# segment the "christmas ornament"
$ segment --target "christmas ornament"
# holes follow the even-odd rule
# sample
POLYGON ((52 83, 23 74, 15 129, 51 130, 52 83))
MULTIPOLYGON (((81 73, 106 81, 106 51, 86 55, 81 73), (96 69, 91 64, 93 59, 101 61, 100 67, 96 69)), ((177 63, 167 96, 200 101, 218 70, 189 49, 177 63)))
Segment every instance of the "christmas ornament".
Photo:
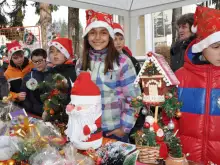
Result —
POLYGON ((24 44, 29 45, 33 45, 36 40, 37 42, 37 37, 36 39, 35 35, 32 34, 34 33, 26 31, 24 35, 24 39, 23 40, 24 44))
POLYGON ((176 117, 180 118, 182 115, 182 113, 178 110, 176 114, 176 117))
POLYGON ((137 112, 135 115, 135 118, 138 118, 139 116, 139 114, 137 112))
POLYGON ((144 125, 145 128, 150 128, 150 124, 147 122, 145 122, 144 125))
POLYGON ((169 122, 167 127, 169 130, 173 130, 175 126, 172 120, 169 121, 171 122, 169 122))
POLYGON ((154 128, 153 127, 149 127, 151 128, 148 130, 153 131, 154 131, 154 128))
POLYGON ((151 126, 154 122, 154 120, 153 116, 146 116, 145 121, 146 122, 148 122, 151 126))
POLYGON ((160 128, 159 128, 156 133, 157 136, 159 137, 163 137, 164 135, 164 133, 162 129, 160 128))
POLYGON ((33 78, 29 79, 26 83, 26 85, 28 89, 33 91, 37 88, 38 84, 37 80, 33 78))
POLYGON ((143 115, 147 115, 147 109, 144 108, 142 111, 142 113, 143 115))
POLYGON ((31 77, 26 83, 26 85, 28 89, 33 91, 37 88, 38 84, 37 80, 33 78, 32 72, 33 73, 32 71, 31 73, 31 77))

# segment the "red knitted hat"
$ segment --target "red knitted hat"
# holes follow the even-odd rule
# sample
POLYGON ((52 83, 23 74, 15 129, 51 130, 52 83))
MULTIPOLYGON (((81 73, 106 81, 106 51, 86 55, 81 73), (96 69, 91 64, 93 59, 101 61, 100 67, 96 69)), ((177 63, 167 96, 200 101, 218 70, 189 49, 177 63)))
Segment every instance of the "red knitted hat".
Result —
POLYGON ((206 48, 212 44, 220 41, 220 10, 213 9, 205 7, 199 6, 198 6, 194 15, 194 24, 192 27, 192 32, 197 34, 196 44, 194 44, 192 48, 192 52, 195 53, 201 52, 206 48))
POLYGON ((120 24, 116 23, 113 23, 114 34, 119 33, 123 35, 124 37, 124 31, 120 24))
POLYGON ((101 103, 101 98, 100 91, 98 87, 91 79, 90 73, 88 72, 81 72, 74 83, 74 84, 71 91, 71 103, 74 104, 92 104, 101 103))
POLYGON ((10 43, 7 43, 6 45, 8 52, 8 59, 10 60, 12 55, 16 52, 19 51, 23 51, 22 47, 19 43, 18 41, 14 41, 10 43))
POLYGON ((71 40, 67 38, 58 38, 48 43, 49 49, 52 46, 56 47, 67 59, 72 58, 74 58, 72 44, 72 40, 71 40))
POLYGON ((114 34, 112 25, 113 23, 112 18, 113 17, 109 14, 98 12, 96 12, 92 10, 86 10, 86 15, 87 25, 84 33, 83 36, 84 38, 88 33, 88 32, 94 28, 96 28, 103 27, 107 29, 111 37, 114 38, 114 34))

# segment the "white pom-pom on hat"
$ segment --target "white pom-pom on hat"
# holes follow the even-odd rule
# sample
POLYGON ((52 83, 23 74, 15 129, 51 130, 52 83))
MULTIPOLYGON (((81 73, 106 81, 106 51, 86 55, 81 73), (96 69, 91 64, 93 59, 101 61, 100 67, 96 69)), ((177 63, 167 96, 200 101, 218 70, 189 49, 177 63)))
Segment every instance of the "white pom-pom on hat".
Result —
POLYGON ((197 33, 197 26, 192 25, 191 29, 192 33, 197 33))

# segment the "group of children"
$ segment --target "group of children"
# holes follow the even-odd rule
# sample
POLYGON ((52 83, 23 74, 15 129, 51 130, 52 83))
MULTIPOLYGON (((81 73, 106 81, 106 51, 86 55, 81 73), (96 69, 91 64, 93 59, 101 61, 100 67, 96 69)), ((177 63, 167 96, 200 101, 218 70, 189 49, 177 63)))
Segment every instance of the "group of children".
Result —
MULTIPOLYGON (((93 11, 88 9, 86 12, 87 26, 83 35, 84 41, 82 58, 74 65, 70 59, 73 58, 73 53, 71 40, 64 38, 56 39, 49 43, 49 51, 48 58, 53 65, 53 68, 47 68, 47 54, 45 50, 41 49, 37 49, 32 52, 31 59, 32 62, 25 58, 22 50, 19 44, 15 42, 7 45, 8 49, 8 55, 10 59, 10 64, 5 73, 5 77, 10 84, 10 91, 13 100, 19 104, 22 103, 26 110, 38 115, 42 115, 42 105, 38 89, 33 91, 27 88, 26 82, 33 78, 40 82, 45 80, 45 78, 55 73, 60 73, 68 80, 74 82, 77 76, 75 72, 86 71, 90 70, 92 79, 100 89, 102 100, 102 128, 104 136, 116 139, 121 141, 128 142, 128 136, 135 123, 136 119, 132 114, 132 110, 127 100, 128 97, 136 97, 140 95, 141 91, 140 87, 135 88, 133 84, 138 72, 138 65, 134 65, 134 59, 131 58, 131 53, 124 45, 124 34, 120 25, 113 24, 111 15, 93 11)), ((185 66, 177 71, 176 75, 180 82, 178 89, 178 93, 179 99, 183 102, 182 115, 179 121, 179 133, 183 146, 184 153, 190 153, 188 159, 198 162, 202 162, 206 164, 211 161, 220 165, 220 158, 218 155, 220 152, 220 132, 217 127, 220 120, 220 18, 220 11, 203 7, 198 7, 195 14, 194 31, 197 30, 197 38, 189 46, 185 54, 185 66)))

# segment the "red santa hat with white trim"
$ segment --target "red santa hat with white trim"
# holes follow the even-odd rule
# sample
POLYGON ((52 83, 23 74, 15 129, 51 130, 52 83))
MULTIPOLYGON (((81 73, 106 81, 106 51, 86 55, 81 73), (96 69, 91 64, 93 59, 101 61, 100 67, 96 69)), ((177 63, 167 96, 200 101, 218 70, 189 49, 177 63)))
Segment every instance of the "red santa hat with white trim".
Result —
POLYGON ((19 51, 23 51, 24 52, 23 48, 22 47, 19 43, 18 41, 14 41, 10 43, 6 43, 6 45, 8 52, 8 59, 10 60, 12 55, 17 52, 19 51))
POLYGON ((101 96, 100 91, 98 87, 91 79, 90 73, 88 72, 81 72, 74 83, 74 84, 71 91, 71 103, 76 105, 79 104, 87 105, 90 104, 97 104, 101 103, 101 96))
POLYGON ((72 40, 71 40, 67 38, 58 38, 54 40, 52 40, 52 41, 48 43, 49 49, 52 45, 53 46, 59 50, 67 59, 74 58, 74 52, 72 46, 72 40))
POLYGON ((114 34, 119 33, 124 36, 124 31, 120 24, 118 23, 113 23, 114 34))
POLYGON ((192 30, 193 33, 196 33, 197 37, 196 39, 196 43, 192 46, 192 52, 195 53, 201 52, 206 48, 207 48, 212 44, 220 41, 220 10, 213 9, 205 7, 199 6, 198 6, 194 15, 194 23, 191 30, 192 30))
POLYGON ((86 15, 87 25, 85 30, 83 34, 83 38, 84 37, 88 34, 88 32, 94 28, 104 27, 105 28, 108 30, 109 34, 113 39, 114 37, 114 33, 112 25, 113 24, 112 17, 110 14, 98 12, 91 10, 86 10, 86 15))

